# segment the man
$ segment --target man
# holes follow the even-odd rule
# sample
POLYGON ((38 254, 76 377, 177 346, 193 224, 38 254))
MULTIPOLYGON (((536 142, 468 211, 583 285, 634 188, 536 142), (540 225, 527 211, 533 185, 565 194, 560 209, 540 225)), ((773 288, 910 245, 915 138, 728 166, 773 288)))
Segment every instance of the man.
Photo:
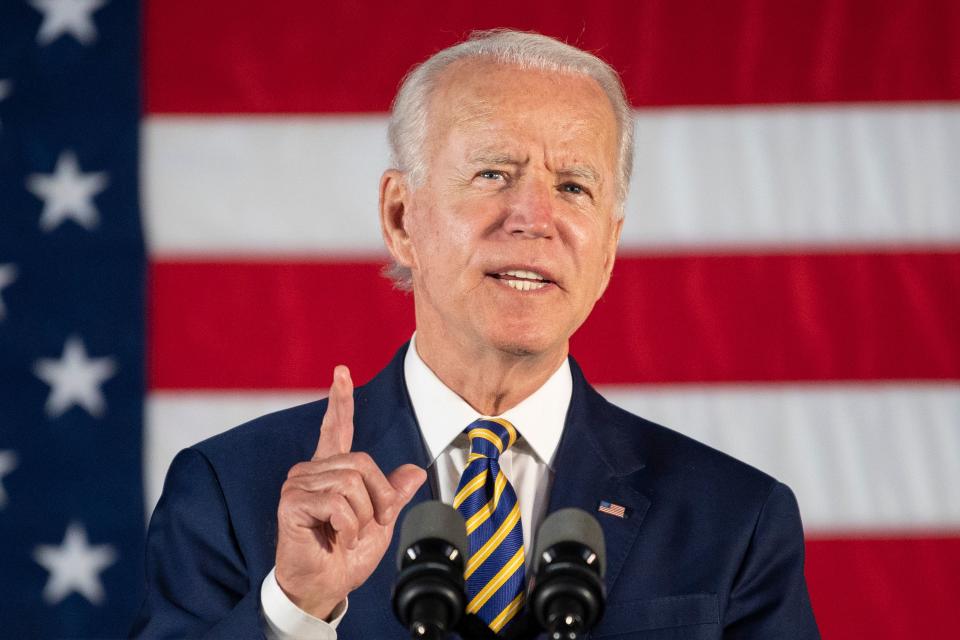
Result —
POLYGON ((797 508, 789 489, 746 465, 608 404, 589 387, 568 353, 568 342, 609 283, 621 226, 632 153, 632 117, 616 74, 597 58, 543 36, 498 30, 482 34, 433 56, 406 79, 394 104, 390 134, 396 168, 384 172, 380 186, 381 226, 398 282, 413 290, 418 332, 373 381, 354 391, 347 367, 336 367, 328 400, 267 416, 186 450, 174 460, 149 531, 148 595, 135 631, 145 636, 360 638, 404 637, 388 606, 394 568, 396 524, 409 504, 436 497, 452 504, 464 515, 472 552, 467 567, 468 609, 499 631, 521 612, 533 535, 546 513, 571 505, 597 513, 606 539, 608 608, 593 637, 722 638, 818 638, 803 576, 803 539, 797 508))

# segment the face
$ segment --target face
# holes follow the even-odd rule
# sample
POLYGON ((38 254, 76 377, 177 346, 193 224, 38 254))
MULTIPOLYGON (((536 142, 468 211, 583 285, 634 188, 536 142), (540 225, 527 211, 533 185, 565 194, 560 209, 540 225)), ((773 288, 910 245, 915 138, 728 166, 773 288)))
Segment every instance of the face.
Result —
POLYGON ((411 191, 399 175, 386 174, 380 188, 386 241, 396 260, 412 270, 418 334, 464 350, 495 350, 517 355, 565 354, 569 337, 582 324, 608 283, 621 224, 615 219, 616 195, 617 130, 612 106, 597 83, 586 77, 530 70, 473 59, 453 64, 445 73, 431 101, 431 127, 426 146, 427 173, 423 184, 411 191))

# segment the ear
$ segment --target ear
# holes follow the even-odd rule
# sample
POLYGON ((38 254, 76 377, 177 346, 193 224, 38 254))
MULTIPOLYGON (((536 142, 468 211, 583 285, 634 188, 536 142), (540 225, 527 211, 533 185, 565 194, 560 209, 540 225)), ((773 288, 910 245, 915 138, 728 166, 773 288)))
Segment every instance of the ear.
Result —
POLYGON ((604 259, 602 282, 598 298, 604 293, 609 283, 615 261, 616 252, 621 234, 624 218, 620 218, 612 222, 604 259))
POLYGON ((387 248, 394 259, 401 265, 407 267, 412 267, 414 253, 406 225, 406 215, 409 209, 410 199, 410 192, 407 187, 404 174, 394 169, 389 169, 383 173, 380 182, 379 210, 382 235, 387 248))

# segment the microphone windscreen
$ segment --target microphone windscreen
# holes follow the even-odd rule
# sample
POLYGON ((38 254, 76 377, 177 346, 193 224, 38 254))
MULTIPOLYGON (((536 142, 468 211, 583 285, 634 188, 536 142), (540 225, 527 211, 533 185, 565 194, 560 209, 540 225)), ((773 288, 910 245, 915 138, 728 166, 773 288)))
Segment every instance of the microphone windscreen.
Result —
POLYGON ((439 501, 428 501, 419 504, 410 509, 406 515, 401 528, 398 550, 397 567, 401 570, 404 555, 409 547, 422 540, 431 539, 443 540, 456 548, 465 562, 468 556, 468 545, 465 522, 461 514, 452 507, 439 501))
POLYGON ((573 508, 565 508, 550 514, 543 522, 538 530, 535 548, 534 565, 535 571, 539 569, 543 552, 555 545, 561 543, 578 543, 591 549, 598 556, 598 565, 601 577, 605 576, 606 560, 605 544, 602 530, 596 519, 584 510, 573 508))

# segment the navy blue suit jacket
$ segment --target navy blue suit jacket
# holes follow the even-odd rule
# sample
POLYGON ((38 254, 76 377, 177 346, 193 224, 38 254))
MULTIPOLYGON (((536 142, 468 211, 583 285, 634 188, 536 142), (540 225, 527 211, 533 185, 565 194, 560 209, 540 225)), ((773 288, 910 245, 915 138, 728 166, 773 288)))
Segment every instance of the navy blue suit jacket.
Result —
MULTIPOLYGON (((571 360, 573 396, 555 461, 556 474, 548 511, 574 506, 596 514, 606 537, 608 608, 591 637, 678 639, 734 638, 803 640, 818 637, 803 574, 803 538, 797 505, 790 490, 767 475, 695 441, 613 406, 587 384, 578 366, 571 360), (601 499, 627 507, 625 519, 596 512, 601 499)), ((148 592, 133 633, 145 637, 262 638, 259 603, 261 582, 274 565, 277 508, 281 487, 291 466, 312 456, 327 403, 319 401, 259 418, 181 452, 172 463, 149 529, 147 557, 148 592)), ((386 473, 403 463, 430 465, 402 377, 405 346, 375 379, 355 391, 355 449, 369 452, 386 473)), ((349 596, 349 610, 337 632, 341 639, 409 637, 394 619, 390 605, 397 535, 382 562, 365 584, 349 596)), ((410 504, 434 498, 429 483, 425 483, 410 504)))

